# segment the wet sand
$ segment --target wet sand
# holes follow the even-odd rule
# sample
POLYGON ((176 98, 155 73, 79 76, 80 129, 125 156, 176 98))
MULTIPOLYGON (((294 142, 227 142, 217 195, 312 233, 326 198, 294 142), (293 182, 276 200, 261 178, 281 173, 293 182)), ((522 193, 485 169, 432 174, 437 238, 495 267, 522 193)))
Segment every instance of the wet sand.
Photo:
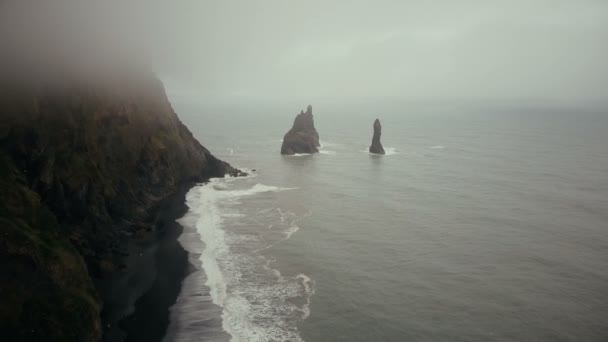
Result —
POLYGON ((187 186, 181 189, 175 194, 162 201, 157 210, 156 231, 140 239, 133 239, 129 242, 128 251, 129 255, 125 259, 126 268, 98 282, 98 287, 104 303, 102 318, 104 326, 104 341, 144 341, 148 342, 161 341, 165 335, 169 324, 170 308, 175 302, 179 294, 183 280, 194 269, 188 260, 188 254, 177 240, 184 228, 176 222, 187 210, 185 203, 185 195, 191 186, 187 186))

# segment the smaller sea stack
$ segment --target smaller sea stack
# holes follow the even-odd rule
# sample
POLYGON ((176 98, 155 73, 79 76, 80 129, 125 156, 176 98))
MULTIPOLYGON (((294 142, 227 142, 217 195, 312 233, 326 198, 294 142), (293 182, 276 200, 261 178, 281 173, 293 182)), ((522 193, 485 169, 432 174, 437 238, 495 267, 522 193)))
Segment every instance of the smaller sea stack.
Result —
POLYGON ((284 136, 280 154, 287 155, 306 153, 310 154, 319 152, 318 147, 320 146, 319 139, 319 135, 314 126, 314 121, 312 111, 312 107, 308 105, 306 112, 302 111, 295 118, 293 126, 284 136))
POLYGON ((384 156, 385 152, 382 145, 380 141, 381 133, 381 125, 379 119, 375 119, 373 126, 374 133, 373 131, 373 136, 371 145, 369 149, 369 152, 375 154, 380 154, 384 156))

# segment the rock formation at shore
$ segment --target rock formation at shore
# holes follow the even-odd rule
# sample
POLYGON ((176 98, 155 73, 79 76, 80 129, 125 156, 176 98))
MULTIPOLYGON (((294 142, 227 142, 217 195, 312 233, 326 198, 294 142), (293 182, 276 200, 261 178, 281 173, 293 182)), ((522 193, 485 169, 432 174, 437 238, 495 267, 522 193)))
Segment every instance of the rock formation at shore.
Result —
POLYGON ((317 153, 320 146, 319 140, 319 136, 314 126, 314 121, 312 111, 310 104, 307 108, 306 112, 302 111, 295 118, 293 126, 284 136, 280 154, 287 155, 292 155, 298 153, 317 153))
POLYGON ((374 132, 373 133, 372 142, 370 146, 369 151, 371 153, 384 155, 385 153, 384 149, 380 141, 381 133, 381 125, 379 119, 374 120, 373 128, 374 132))
POLYGON ((81 84, 66 84, 60 87, 12 86, 0 92, 0 261, 0 337, 5 341, 100 341, 102 333, 100 314, 103 304, 92 279, 121 268, 122 246, 126 238, 154 228, 154 209, 159 201, 175 192, 179 187, 227 174, 238 175, 239 171, 215 157, 195 139, 190 131, 182 124, 170 105, 161 82, 154 77, 147 75, 103 87, 81 84))

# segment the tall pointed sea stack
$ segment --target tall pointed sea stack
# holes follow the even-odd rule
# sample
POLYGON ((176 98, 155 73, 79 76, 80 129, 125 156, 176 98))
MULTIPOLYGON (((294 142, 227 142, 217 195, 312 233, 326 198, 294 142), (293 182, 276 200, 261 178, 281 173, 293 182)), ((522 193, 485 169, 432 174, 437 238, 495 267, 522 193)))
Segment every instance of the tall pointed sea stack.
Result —
POLYGON ((296 117, 293 126, 285 135, 283 139, 283 143, 281 149, 281 154, 286 155, 292 155, 298 153, 317 153, 320 145, 319 140, 319 136, 314 126, 314 121, 312 111, 312 107, 308 105, 306 112, 302 111, 296 117))
POLYGON ((371 145, 369 149, 370 154, 371 153, 384 155, 386 153, 385 152, 382 145, 380 141, 381 133, 381 125, 379 119, 375 119, 373 126, 374 131, 371 145))

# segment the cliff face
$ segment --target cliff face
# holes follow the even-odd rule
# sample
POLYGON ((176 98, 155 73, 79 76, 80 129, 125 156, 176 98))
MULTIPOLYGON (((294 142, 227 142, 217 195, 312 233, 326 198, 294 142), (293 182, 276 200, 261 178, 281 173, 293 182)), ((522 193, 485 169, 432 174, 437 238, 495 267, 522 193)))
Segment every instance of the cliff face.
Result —
POLYGON ((314 126, 314 121, 312 111, 312 107, 309 105, 306 112, 301 111, 301 113, 296 116, 293 126, 284 136, 280 154, 291 155, 298 153, 317 153, 320 145, 319 140, 319 136, 314 126))
POLYGON ((380 141, 381 133, 381 125, 379 119, 374 120, 373 129, 373 133, 372 142, 370 146, 369 151, 371 153, 384 155, 386 153, 385 152, 382 145, 380 141))
POLYGON ((99 315, 102 305, 90 279, 119 268, 119 246, 126 238, 151 227, 145 224, 153 206, 185 184, 227 174, 237 175, 239 171, 210 154, 180 121, 172 109, 160 81, 151 76, 103 87, 80 85, 55 87, 51 90, 40 87, 5 88, 0 93, 0 305, 0 340, 60 340, 95 341, 100 339, 101 332, 99 315))

